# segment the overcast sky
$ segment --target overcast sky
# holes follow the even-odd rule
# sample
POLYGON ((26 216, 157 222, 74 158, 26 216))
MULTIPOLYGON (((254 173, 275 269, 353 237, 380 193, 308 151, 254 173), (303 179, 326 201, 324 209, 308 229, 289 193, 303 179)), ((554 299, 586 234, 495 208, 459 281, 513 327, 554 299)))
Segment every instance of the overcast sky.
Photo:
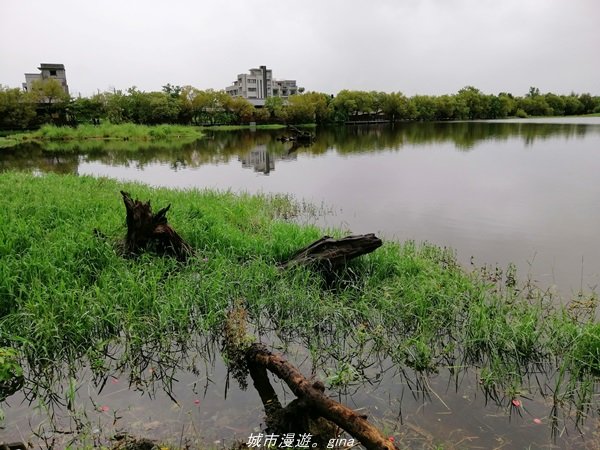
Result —
POLYGON ((408 95, 453 93, 467 85, 472 85, 487 93, 509 92, 524 95, 530 86, 536 86, 543 92, 600 94, 600 0, 217 0, 211 1, 159 0, 0 0, 0 84, 19 88, 26 72, 35 72, 41 62, 64 63, 71 92, 89 95, 98 90, 123 89, 134 85, 143 90, 160 90, 165 83, 217 89, 223 89, 248 68, 268 65, 277 79, 294 79, 306 89, 336 94, 342 89, 401 91, 408 95))

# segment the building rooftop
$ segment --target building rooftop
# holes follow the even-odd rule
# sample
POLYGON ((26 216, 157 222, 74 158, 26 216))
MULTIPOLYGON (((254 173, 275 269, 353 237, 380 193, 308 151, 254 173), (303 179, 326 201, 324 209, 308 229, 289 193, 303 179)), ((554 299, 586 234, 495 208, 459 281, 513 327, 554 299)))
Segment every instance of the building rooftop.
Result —
POLYGON ((39 70, 48 69, 53 69, 64 70, 64 64, 46 63, 41 63, 39 69, 38 67, 39 70))

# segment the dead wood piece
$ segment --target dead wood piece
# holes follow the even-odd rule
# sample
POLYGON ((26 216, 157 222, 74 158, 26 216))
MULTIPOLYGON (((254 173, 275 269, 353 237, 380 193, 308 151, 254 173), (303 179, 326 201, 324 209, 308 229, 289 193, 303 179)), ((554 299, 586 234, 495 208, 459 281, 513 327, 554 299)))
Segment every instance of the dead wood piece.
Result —
POLYGON ((324 236, 306 247, 299 250, 280 266, 284 268, 288 268, 295 265, 315 265, 321 268, 331 270, 344 265, 350 260, 357 257, 374 251, 382 245, 382 241, 372 233, 369 234, 348 236, 340 239, 335 239, 329 236, 324 236))
POLYGON ((308 145, 312 144, 316 137, 310 132, 301 130, 296 127, 292 125, 288 125, 287 128, 295 134, 288 136, 282 136, 277 138, 278 141, 285 142, 291 142, 303 144, 308 145))
POLYGON ((125 238, 124 249, 126 254, 134 255, 151 248, 158 253, 175 257, 181 261, 185 261, 193 252, 192 248, 167 222, 166 214, 171 205, 161 209, 158 213, 154 214, 149 201, 144 203, 138 200, 133 200, 128 192, 121 191, 126 210, 127 233, 125 238))
MULTIPOLYGON (((265 369, 269 370, 286 383, 297 397, 303 411, 310 411, 312 416, 319 416, 337 425, 362 443, 367 449, 392 450, 396 448, 390 440, 384 438, 379 431, 362 416, 349 408, 335 401, 324 395, 324 388, 322 383, 310 381, 301 374, 299 370, 280 356, 272 353, 263 344, 253 343, 246 352, 246 357, 249 368, 255 371, 265 371, 259 375, 264 385, 264 377, 270 386, 265 369)), ((271 393, 268 388, 261 395, 263 403, 275 394, 271 387, 271 393)), ((258 381, 253 377, 256 386, 258 381)))

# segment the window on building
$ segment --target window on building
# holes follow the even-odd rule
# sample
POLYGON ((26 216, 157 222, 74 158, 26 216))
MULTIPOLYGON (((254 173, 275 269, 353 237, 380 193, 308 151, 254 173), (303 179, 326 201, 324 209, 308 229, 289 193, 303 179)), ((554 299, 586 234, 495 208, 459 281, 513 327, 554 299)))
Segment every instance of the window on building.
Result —
POLYGON ((57 75, 57 71, 55 70, 51 70, 49 71, 50 75, 51 76, 55 76, 57 75))
POLYGON ((256 92, 256 88, 254 87, 249 87, 248 90, 250 92, 256 92))

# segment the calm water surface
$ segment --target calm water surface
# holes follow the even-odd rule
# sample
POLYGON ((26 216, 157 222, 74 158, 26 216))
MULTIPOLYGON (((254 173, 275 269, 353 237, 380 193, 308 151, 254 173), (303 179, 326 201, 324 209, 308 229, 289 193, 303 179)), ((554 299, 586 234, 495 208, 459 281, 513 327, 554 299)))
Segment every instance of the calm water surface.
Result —
MULTIPOLYGON (((48 153, 36 147, 0 153, 0 170, 19 169, 96 175, 177 188, 212 188, 236 191, 286 193, 324 207, 333 213, 317 219, 320 225, 344 228, 355 233, 375 232, 386 239, 428 241, 455 249, 464 266, 490 264, 502 267, 515 262, 523 279, 530 277, 540 285, 557 290, 566 298, 580 290, 589 291, 600 282, 600 118, 469 123, 412 124, 384 127, 318 130, 315 145, 300 148, 275 140, 283 132, 209 132, 205 139, 185 146, 149 147, 137 153, 126 153, 115 144, 83 149, 86 153, 48 153)), ((472 373, 466 371, 458 381, 443 369, 423 385, 416 374, 401 375, 383 367, 376 371, 377 383, 364 385, 354 393, 340 393, 341 399, 354 407, 363 407, 392 434, 403 436, 416 447, 451 441, 461 448, 514 448, 551 446, 592 448, 600 439, 598 420, 593 415, 578 432, 567 412, 562 412, 558 436, 553 440, 549 423, 550 406, 541 394, 528 402, 523 410, 498 406, 483 396, 472 373), (534 424, 533 418, 542 418, 542 425, 534 424)), ((262 414, 257 392, 241 392, 232 381, 225 399, 225 372, 218 357, 211 363, 179 368, 173 388, 178 407, 159 386, 136 391, 128 386, 126 373, 115 372, 98 395, 98 386, 84 369, 77 375, 78 397, 81 408, 104 404, 110 408, 93 416, 106 430, 124 423, 132 430, 152 436, 184 435, 207 442, 247 438, 250 432, 259 430, 262 414)), ((20 393, 10 398, 5 430, 0 433, 16 439, 31 434, 31 424, 47 423, 45 412, 28 404, 20 393)), ((294 361, 300 364, 304 359, 301 351, 294 361)), ((74 423, 67 420, 63 425, 66 429, 74 423)))

